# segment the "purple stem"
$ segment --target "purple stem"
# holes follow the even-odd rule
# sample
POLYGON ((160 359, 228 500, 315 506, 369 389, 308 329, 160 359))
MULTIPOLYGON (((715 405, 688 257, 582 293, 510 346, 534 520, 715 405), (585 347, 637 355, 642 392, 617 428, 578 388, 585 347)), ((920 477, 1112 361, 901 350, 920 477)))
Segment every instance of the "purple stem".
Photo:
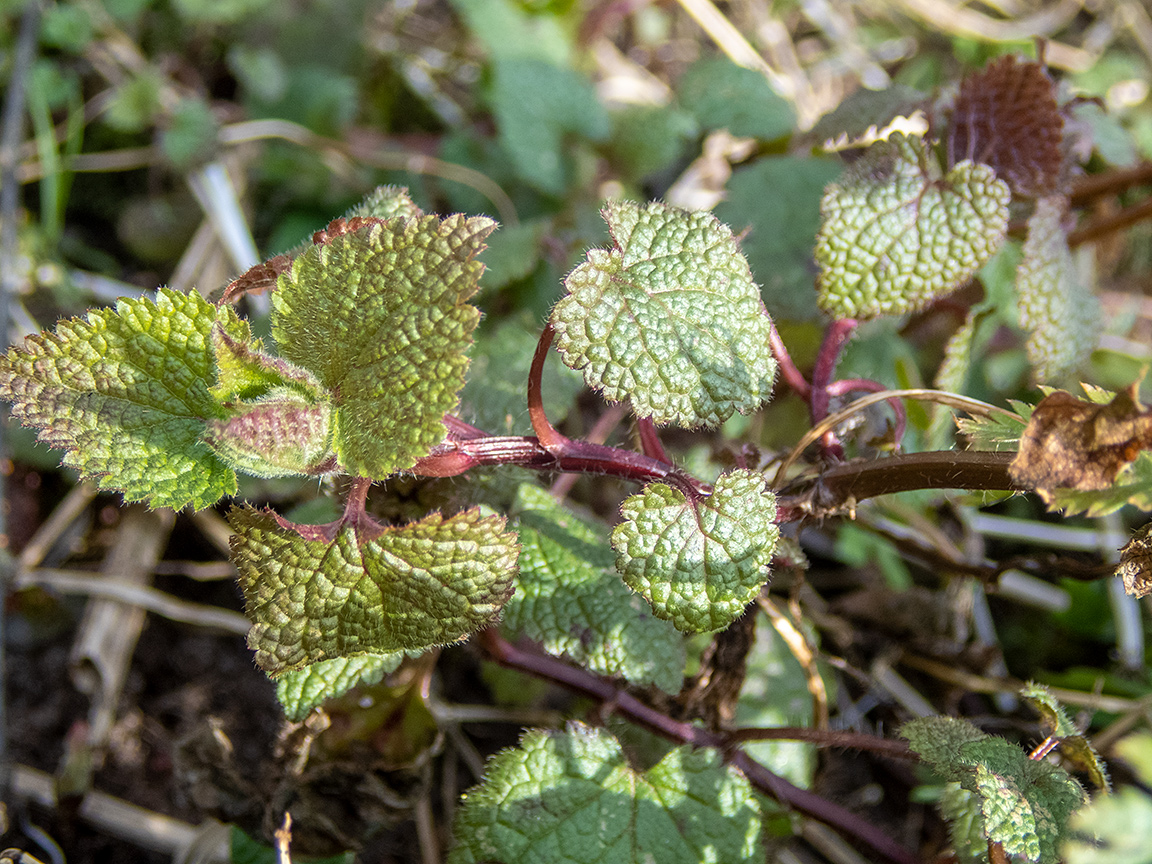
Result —
POLYGON ((778 365, 781 377, 798 396, 806 402, 810 400, 810 386, 791 358, 779 334, 773 321, 769 318, 769 336, 770 346, 778 365))
MULTIPOLYGON (((644 703, 612 682, 552 657, 523 650, 502 638, 494 627, 477 633, 476 642, 489 657, 500 664, 555 683, 596 700, 603 706, 677 743, 725 750, 725 736, 686 722, 678 721, 644 703)), ((792 784, 768 770, 740 749, 731 754, 730 762, 759 790, 774 797, 783 805, 818 820, 865 844, 894 864, 917 864, 917 857, 866 820, 837 804, 792 784)))
MULTIPOLYGON (((809 404, 811 420, 814 425, 824 419, 828 413, 830 398, 829 389, 842 349, 859 323, 854 319, 836 319, 829 324, 817 356, 813 371, 809 404)), ((845 456, 843 448, 833 431, 829 431, 821 438, 821 444, 827 456, 836 461, 842 461, 845 456)))

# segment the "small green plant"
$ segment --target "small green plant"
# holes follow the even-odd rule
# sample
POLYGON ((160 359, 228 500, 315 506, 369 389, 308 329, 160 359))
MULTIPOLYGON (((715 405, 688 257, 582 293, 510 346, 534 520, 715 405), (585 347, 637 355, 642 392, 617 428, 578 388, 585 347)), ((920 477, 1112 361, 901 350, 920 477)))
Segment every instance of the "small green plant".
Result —
MULTIPOLYGON (((961 431, 986 450, 937 450, 845 459, 868 449, 841 426, 874 402, 889 400, 895 408, 885 450, 933 441, 927 423, 910 432, 901 395, 869 379, 836 377, 842 350, 861 319, 912 314, 958 289, 1005 253, 1013 208, 1030 208, 1013 288, 1035 378, 1056 383, 1082 365, 1100 316, 1091 296, 1074 285, 1067 229, 1069 150, 1060 146, 1065 106, 1041 65, 1007 58, 965 81, 951 104, 917 100, 945 124, 922 138, 897 135, 869 146, 825 192, 815 250, 819 307, 831 316, 810 377, 803 377, 785 349, 735 235, 714 216, 655 203, 610 202, 602 210, 612 240, 571 271, 540 338, 524 388, 533 435, 494 434, 466 423, 459 411, 479 310, 468 302, 478 290, 485 242, 497 225, 487 217, 425 215, 401 189, 385 188, 295 251, 266 261, 225 288, 218 302, 167 290, 58 324, 0 359, 0 396, 84 477, 152 507, 207 508, 238 492, 237 474, 334 478, 343 495, 341 514, 326 525, 304 524, 242 502, 231 507, 232 553, 252 623, 248 642, 293 720, 424 650, 472 637, 490 658, 595 697, 679 744, 647 771, 631 766, 611 733, 578 724, 563 732, 532 732, 493 760, 490 774, 461 810, 452 861, 555 861, 583 842, 592 861, 761 861, 760 828, 776 811, 757 791, 837 827, 893 862, 912 862, 912 855, 863 819, 768 772, 715 723, 706 728, 658 711, 627 687, 681 691, 688 635, 725 631, 760 595, 779 563, 799 560, 781 541, 781 528, 809 517, 847 513, 867 497, 916 489, 1037 490, 1054 506, 1098 511, 1147 501, 1147 483, 1122 484, 1148 467, 1148 413, 1131 397, 1077 399, 1065 393, 1015 413, 949 391, 908 391, 974 414, 961 431), (638 484, 614 529, 578 514, 526 479, 510 491, 478 486, 473 506, 388 523, 372 511, 371 487, 405 477, 456 477, 487 467, 601 475, 638 484), (791 454, 764 466, 743 453, 708 477, 681 467, 666 453, 657 426, 709 431, 763 409, 778 379, 807 402, 812 426, 791 454), (606 400, 626 404, 636 421, 638 449, 564 436, 548 419, 541 380, 553 341, 563 362, 606 400), (247 294, 267 291, 271 299, 271 345, 257 338, 234 306, 247 294), (839 411, 833 405, 853 392, 871 395, 839 411), (521 635, 544 648, 544 654, 513 644, 521 635)), ((937 719, 904 728, 914 750, 957 786, 944 809, 983 840, 963 848, 980 858, 993 845, 1024 861, 1056 862, 1067 822, 1085 795, 1067 771, 959 720, 937 719)), ((959 391, 992 308, 975 303, 947 352, 948 381, 959 391)), ((1068 752, 1091 753, 1052 701, 1037 692, 1068 752)), ((559 164, 544 159, 529 178, 547 191, 564 185, 559 164)), ((537 155, 554 149, 564 127, 537 144, 537 155)))

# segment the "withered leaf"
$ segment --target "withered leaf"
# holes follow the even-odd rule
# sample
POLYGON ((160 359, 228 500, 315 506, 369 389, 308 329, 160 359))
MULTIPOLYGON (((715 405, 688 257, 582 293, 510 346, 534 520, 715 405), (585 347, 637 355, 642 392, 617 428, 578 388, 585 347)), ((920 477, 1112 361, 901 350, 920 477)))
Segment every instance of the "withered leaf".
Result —
POLYGON ((1134 461, 1142 450, 1152 445, 1152 411, 1145 410, 1136 400, 1134 387, 1117 395, 1108 403, 1103 405, 1080 399, 1065 391, 1054 391, 1037 405, 1020 440, 1019 452, 1010 467, 1010 474, 1014 482, 1023 487, 1035 489, 1042 499, 1050 503, 1052 490, 1059 488, 1083 490, 1100 490, 1109 488, 1121 470, 1134 461))
POLYGON ((1139 529, 1121 551, 1121 561, 1117 568, 1116 575, 1120 576, 1127 593, 1137 598, 1152 594, 1152 523, 1148 523, 1139 529))
POLYGON ((1006 56, 993 60, 984 70, 969 75, 962 82, 947 135, 948 165, 970 159, 990 166, 1017 193, 1032 196, 1049 194, 1058 189, 1064 179, 1062 143, 1064 122, 1058 106, 1054 84, 1042 64, 1006 56))

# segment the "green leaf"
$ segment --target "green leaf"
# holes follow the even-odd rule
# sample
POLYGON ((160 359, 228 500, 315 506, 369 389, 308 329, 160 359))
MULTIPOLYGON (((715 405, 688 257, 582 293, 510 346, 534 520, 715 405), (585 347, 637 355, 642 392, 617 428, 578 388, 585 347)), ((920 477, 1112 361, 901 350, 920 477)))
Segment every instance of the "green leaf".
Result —
MULTIPOLYGON (((528 328, 536 323, 529 315, 516 319, 505 319, 493 328, 483 322, 480 327, 468 372, 468 380, 461 396, 461 416, 469 422, 493 434, 510 435, 516 434, 533 435, 533 431, 527 408, 526 384, 538 338, 528 328)), ((584 387, 583 377, 577 372, 559 363, 552 362, 545 365, 541 388, 546 415, 554 424, 562 421, 584 387)))
POLYGON ((242 403, 227 418, 208 420, 202 440, 233 468, 258 477, 274 477, 321 474, 332 469, 330 406, 327 402, 313 402, 290 388, 279 388, 250 403, 242 403))
POLYGON ((316 400, 328 394, 310 372, 264 352, 262 340, 241 340, 231 337, 222 327, 215 327, 211 336, 217 371, 217 382, 209 391, 222 403, 256 399, 266 395, 273 390, 289 388, 304 396, 316 400))
POLYGON ((455 408, 467 365, 466 353, 480 312, 464 301, 474 293, 483 267, 475 258, 495 223, 488 218, 428 217, 371 223, 306 250, 278 280, 278 290, 272 294, 274 336, 284 358, 313 372, 333 396, 333 444, 340 463, 349 473, 380 479, 412 465, 445 437, 442 415, 455 408))
POLYGON ((1058 850, 1070 816, 1084 801, 1083 789, 1064 770, 1043 760, 1033 760, 1017 746, 1003 739, 987 735, 967 721, 944 717, 915 719, 904 726, 899 733, 909 740, 910 746, 944 778, 955 781, 978 798, 985 833, 989 840, 1000 843, 1009 854, 1020 855, 1026 860, 1054 864, 1058 861, 1058 850))
POLYGON ((959 287, 991 257, 1006 237, 1010 191, 987 166, 965 161, 956 165, 945 176, 922 140, 897 134, 870 147, 825 194, 821 207, 823 221, 814 252, 819 269, 819 306, 836 317, 855 318, 912 312, 959 287))
POLYGON ((657 203, 642 206, 629 202, 609 203, 602 212, 616 244, 613 250, 595 250, 565 279, 569 293, 554 307, 551 319, 565 364, 583 371, 586 382, 613 402, 629 399, 637 415, 687 427, 717 426, 737 411, 749 412, 770 397, 776 366, 769 345, 770 323, 747 265, 730 231, 708 213, 682 211, 657 203))
POLYGON ((395 670, 405 658, 403 651, 384 654, 366 654, 354 657, 340 657, 311 664, 285 673, 276 680, 276 695, 285 712, 286 719, 292 722, 302 722, 314 708, 329 700, 343 695, 353 688, 377 683, 387 674, 395 670))
POLYGON ((654 684, 668 693, 678 693, 682 686, 685 661, 683 638, 669 623, 653 617, 651 608, 622 584, 613 566, 614 558, 602 534, 579 521, 536 485, 522 484, 514 509, 519 512, 520 553, 516 592, 504 608, 504 627, 541 644, 551 654, 564 655, 600 675, 619 676, 636 685, 654 684))
POLYGON ((909 746, 946 779, 957 780, 969 773, 967 763, 961 762, 957 755, 964 744, 986 740, 990 737, 968 721, 950 717, 942 716, 921 718, 908 722, 899 731, 899 735, 909 741, 909 746))
POLYGON ((727 185, 727 195, 714 210, 716 217, 742 235, 741 246, 756 279, 762 287, 762 296, 768 311, 779 319, 796 320, 813 320, 819 317, 813 285, 812 261, 814 238, 820 227, 820 202, 826 186, 840 176, 842 168, 838 159, 788 156, 758 158, 749 166, 736 169, 727 185))
POLYGON ((779 531, 774 524, 776 509, 775 496, 766 490, 763 476, 743 468, 720 476, 710 497, 690 502, 682 491, 661 483, 652 484, 623 503, 621 510, 626 521, 617 526, 610 541, 617 553, 616 566, 627 585, 647 597, 658 617, 667 619, 684 632, 708 632, 726 627, 743 612, 769 578, 769 567, 779 531))
POLYGON ((1127 786, 1114 795, 1101 796, 1075 814, 1071 821, 1072 838, 1061 848, 1067 864, 1152 864, 1152 797, 1127 786))
POLYGON ((95 480, 101 489, 122 491, 127 501, 146 500, 152 507, 205 508, 237 490, 235 472, 200 440, 207 421, 226 417, 226 412, 209 391, 216 379, 211 335, 216 325, 237 341, 248 341, 248 328, 230 308, 215 308, 195 292, 184 294, 160 288, 155 299, 120 300, 114 309, 91 310, 86 318, 61 321, 54 332, 29 337, 0 360, 0 396, 12 402, 12 416, 39 430, 39 441, 65 451, 64 464, 95 480))
POLYGON ((1028 221, 1028 232, 1017 274, 1016 284, 1019 324, 1028 334, 1025 346, 1036 382, 1057 383, 1084 366, 1096 344, 1101 324, 1100 304, 1080 272, 1069 248, 1063 222, 1069 203, 1063 196, 1050 196, 1037 200, 1035 211, 1028 221))
POLYGON ((686 70, 676 86, 681 105, 696 118, 702 127, 709 130, 726 129, 734 136, 772 140, 789 135, 795 127, 795 118, 790 104, 773 90, 763 73, 737 65, 725 57, 712 57, 699 60, 686 70))
POLYGON ((652 174, 672 167, 683 155, 689 142, 699 133, 696 121, 691 115, 676 107, 663 105, 629 105, 614 113, 611 148, 615 163, 626 177, 638 182, 652 174))
POLYGON ((556 196, 562 195, 574 177, 565 141, 566 136, 594 141, 606 139, 610 132, 610 119, 597 97, 592 83, 580 73, 542 60, 514 58, 498 60, 494 65, 490 99, 497 124, 501 144, 510 157, 517 172, 524 180, 542 192, 556 196))
POLYGON ((908 117, 929 105, 929 94, 903 84, 895 84, 882 90, 858 89, 841 101, 836 108, 819 119, 809 134, 818 144, 830 139, 836 142, 843 140, 850 144, 862 138, 873 128, 878 132, 882 130, 898 117, 908 117))
POLYGON ((986 416, 956 419, 957 425, 960 432, 967 437, 971 449, 1015 452, 1018 448, 1019 442, 1033 411, 1033 406, 1014 400, 1008 400, 1011 410, 1017 414, 1016 418, 997 412, 992 412, 986 416))
POLYGON ((424 215, 423 211, 411 200, 408 188, 392 185, 382 185, 377 187, 362 200, 351 208, 345 215, 346 220, 357 217, 385 219, 400 218, 416 218, 424 215))
POLYGON ((218 147, 219 122, 207 103, 199 98, 189 98, 181 101, 174 110, 170 120, 159 136, 160 151, 175 170, 185 172, 212 159, 218 147))
POLYGON ((1110 488, 1101 490, 1052 489, 1050 493, 1049 509, 1053 511, 1060 510, 1067 516, 1082 514, 1094 518, 1112 513, 1129 504, 1147 512, 1152 510, 1152 453, 1142 450, 1135 460, 1117 476, 1110 488))
POLYGON ((763 861, 760 811, 746 779, 732 768, 714 751, 683 746, 672 751, 652 769, 640 774, 630 766, 617 741, 605 731, 573 722, 565 733, 536 730, 526 734, 516 749, 504 751, 491 760, 484 784, 468 794, 455 824, 456 845, 448 859, 449 864, 495 861, 541 864, 563 861, 575 864, 631 864, 643 861, 677 864, 763 861))
POLYGON ((945 784, 939 803, 940 814, 948 824, 950 838, 958 860, 967 864, 985 864, 988 860, 988 844, 979 799, 975 794, 962 787, 959 783, 953 782, 945 784))
POLYGON ((248 507, 233 509, 228 518, 233 529, 232 554, 253 626, 247 639, 259 666, 273 676, 322 660, 419 649, 460 640, 493 621, 512 592, 517 550, 515 534, 504 531, 504 520, 471 510, 448 518, 436 514, 400 527, 369 530, 356 523, 300 528, 300 533, 282 524, 275 515, 248 507))

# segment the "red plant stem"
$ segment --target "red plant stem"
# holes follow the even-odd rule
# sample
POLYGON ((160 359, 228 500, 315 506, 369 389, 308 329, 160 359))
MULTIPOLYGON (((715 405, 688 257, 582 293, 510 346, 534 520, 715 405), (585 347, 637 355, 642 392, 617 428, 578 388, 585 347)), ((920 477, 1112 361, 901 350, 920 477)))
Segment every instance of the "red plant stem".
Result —
MULTIPOLYGON (((880 392, 888 388, 878 382, 867 379, 841 379, 830 383, 826 389, 828 395, 838 397, 853 391, 880 392)), ((902 400, 897 398, 888 399, 888 403, 892 408, 895 415, 894 438, 897 445, 902 441, 906 429, 907 417, 906 410, 902 400)))
POLYGON ((810 404, 810 415, 813 425, 827 417, 829 404, 829 389, 841 353, 845 344, 858 325, 856 319, 838 319, 831 322, 826 331, 824 339, 817 355, 812 377, 810 404))
POLYGON ((638 418, 637 427, 642 449, 645 455, 662 462, 671 463, 660 440, 656 429, 650 418, 638 418))
POLYGON ((543 367, 554 338, 554 330, 549 322, 543 329, 532 360, 527 387, 527 397, 529 413, 533 428, 542 446, 550 452, 555 452, 563 448, 568 439, 559 433, 547 419, 543 405, 542 388, 543 367))
MULTIPOLYGON (((625 403, 617 403, 604 412, 589 431, 583 440, 597 444, 603 444, 612 432, 624 418, 629 409, 625 403)), ((549 491, 551 495, 558 501, 563 500, 579 478, 577 473, 565 473, 554 481, 549 491)))
MULTIPOLYGON (((476 644, 495 662, 557 684, 598 701, 602 706, 677 743, 724 750, 725 736, 682 721, 678 721, 644 703, 612 682, 557 659, 521 649, 501 637, 495 627, 477 633, 476 644)), ((730 753, 730 761, 759 790, 774 797, 783 805, 824 823, 861 842, 895 864, 917 864, 917 858, 865 819, 816 794, 797 787, 773 773, 742 751, 730 753)))
POLYGON ((776 727, 774 728, 740 728, 728 733, 726 737, 731 743, 740 743, 748 741, 777 740, 803 741, 821 747, 838 747, 855 749, 904 759, 917 760, 918 758, 905 742, 880 737, 868 734, 837 730, 818 729, 806 727, 776 727))
POLYGON ((781 377, 796 394, 806 402, 810 400, 810 388, 807 381, 792 360, 788 351, 781 338, 773 321, 769 318, 769 335, 770 347, 778 365, 781 377))

